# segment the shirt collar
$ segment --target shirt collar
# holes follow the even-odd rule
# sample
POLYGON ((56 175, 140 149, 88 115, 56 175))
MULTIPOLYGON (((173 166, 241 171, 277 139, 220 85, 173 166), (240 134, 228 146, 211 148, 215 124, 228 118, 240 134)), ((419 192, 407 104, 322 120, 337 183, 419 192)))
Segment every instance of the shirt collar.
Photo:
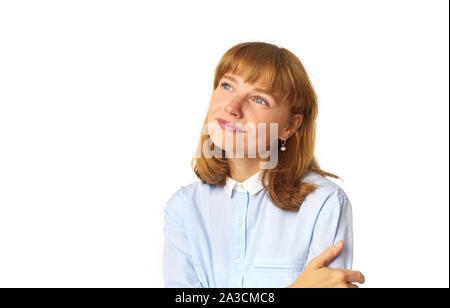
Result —
POLYGON ((244 181, 245 182, 238 182, 230 177, 228 175, 224 189, 224 190, 227 195, 230 199, 232 195, 232 191, 235 190, 243 192, 248 192, 252 195, 254 195, 264 188, 262 181, 260 176, 262 171, 260 170, 252 176, 244 181))

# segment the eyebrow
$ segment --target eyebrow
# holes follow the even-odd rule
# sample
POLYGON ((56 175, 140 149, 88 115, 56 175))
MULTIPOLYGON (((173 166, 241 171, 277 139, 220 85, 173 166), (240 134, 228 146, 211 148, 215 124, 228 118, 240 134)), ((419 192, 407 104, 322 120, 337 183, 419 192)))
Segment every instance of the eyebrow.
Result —
MULTIPOLYGON (((274 95, 267 91, 267 90, 260 88, 254 88, 253 90, 264 93, 265 94, 269 96, 273 99, 275 100, 275 99, 274 95)), ((232 81, 236 83, 240 83, 236 80, 237 79, 229 75, 225 74, 222 78, 226 78, 231 80, 232 81)))

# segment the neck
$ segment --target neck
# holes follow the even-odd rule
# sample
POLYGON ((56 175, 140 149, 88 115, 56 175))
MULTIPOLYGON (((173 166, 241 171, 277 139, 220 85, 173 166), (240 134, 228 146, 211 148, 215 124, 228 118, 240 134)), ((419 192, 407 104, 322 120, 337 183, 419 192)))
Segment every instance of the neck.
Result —
POLYGON ((261 170, 260 165, 261 159, 257 158, 249 158, 227 158, 231 178, 238 182, 242 182, 249 178, 261 170))

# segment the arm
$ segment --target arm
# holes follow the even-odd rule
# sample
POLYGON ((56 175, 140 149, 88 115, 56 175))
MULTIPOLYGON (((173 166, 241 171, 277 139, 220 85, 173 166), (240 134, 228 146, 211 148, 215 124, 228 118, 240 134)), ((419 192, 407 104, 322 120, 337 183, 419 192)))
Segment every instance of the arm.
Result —
POLYGON ((286 288, 359 288, 354 282, 362 284, 366 281, 364 275, 359 271, 336 269, 325 267, 337 256, 338 256, 344 246, 344 242, 340 241, 337 244, 328 248, 320 255, 314 258, 310 261, 302 272, 293 283, 286 288))
POLYGON ((305 268, 293 284, 287 288, 359 288, 354 283, 364 283, 365 278, 361 272, 350 270, 352 266, 353 248, 352 215, 351 204, 343 191, 339 190, 331 194, 325 201, 317 217, 312 236, 308 255, 305 268))
POLYGON ((197 288, 203 287, 196 274, 188 248, 184 220, 183 210, 187 203, 183 193, 180 189, 170 199, 165 206, 164 211, 165 212, 163 229, 164 239, 163 264, 164 280, 164 287, 197 288))
POLYGON ((318 215, 314 228, 306 263, 309 263, 312 259, 321 254, 324 250, 342 240, 345 244, 343 249, 335 259, 329 263, 328 267, 338 269, 351 269, 353 256, 353 238, 352 213, 351 204, 344 192, 341 190, 337 190, 330 195, 325 201, 318 215))

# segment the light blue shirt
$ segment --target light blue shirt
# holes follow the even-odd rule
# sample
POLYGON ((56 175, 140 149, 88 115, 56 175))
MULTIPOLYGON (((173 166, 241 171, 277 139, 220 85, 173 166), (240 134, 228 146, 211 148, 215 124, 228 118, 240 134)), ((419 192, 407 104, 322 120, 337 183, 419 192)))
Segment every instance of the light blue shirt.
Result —
POLYGON ((340 240, 344 240, 344 250, 327 266, 332 268, 351 269, 353 253, 352 207, 344 191, 337 184, 314 172, 309 172, 304 178, 304 182, 318 184, 319 188, 309 194, 297 212, 285 211, 275 206, 270 200, 261 183, 260 171, 242 183, 237 182, 228 176, 225 187, 209 184, 204 184, 199 180, 181 188, 169 199, 164 208, 165 215, 163 231, 164 235, 163 267, 164 277, 164 287, 199 287, 222 288, 272 287, 283 288, 293 283, 309 261, 340 240))

